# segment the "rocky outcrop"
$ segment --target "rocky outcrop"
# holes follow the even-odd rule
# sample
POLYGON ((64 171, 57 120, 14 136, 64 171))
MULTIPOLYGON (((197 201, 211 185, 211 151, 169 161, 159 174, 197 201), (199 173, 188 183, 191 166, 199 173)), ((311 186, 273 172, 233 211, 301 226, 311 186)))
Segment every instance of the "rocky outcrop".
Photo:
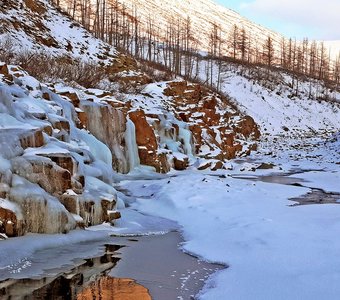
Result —
POLYGON ((56 86, 44 86, 19 68, 1 65, 0 80, 4 85, 0 87, 0 97, 2 118, 0 124, 3 128, 0 133, 0 232, 10 236, 19 236, 29 232, 42 233, 55 233, 66 232, 77 227, 81 228, 106 222, 114 223, 121 216, 117 209, 117 196, 113 186, 113 172, 128 173, 140 164, 154 168, 155 172, 166 173, 172 169, 185 170, 199 158, 204 159, 196 165, 199 170, 207 169, 216 170, 226 168, 225 161, 238 155, 245 155, 255 148, 259 132, 257 126, 251 117, 242 115, 224 98, 197 84, 191 84, 185 81, 178 81, 159 84, 149 84, 136 100, 126 94, 126 99, 117 100, 113 93, 97 90, 86 89, 80 90, 56 86), (9 83, 12 88, 5 88, 9 83))
POLYGON ((112 166, 117 172, 126 173, 129 171, 129 163, 126 154, 126 143, 125 139, 126 125, 126 116, 122 110, 118 108, 114 108, 107 104, 96 104, 85 101, 80 104, 80 108, 87 114, 86 124, 86 128, 99 140, 108 146, 112 154, 112 166))
MULTIPOLYGON (((256 142, 260 135, 259 129, 251 117, 242 115, 228 99, 217 94, 198 84, 189 83, 185 81, 174 81, 161 84, 152 84, 146 87, 142 93, 144 97, 143 101, 137 101, 133 104, 144 109, 146 117, 155 132, 156 139, 159 147, 166 153, 172 167, 179 170, 185 169, 190 164, 190 157, 196 156, 212 162, 205 164, 215 170, 223 167, 225 161, 242 155, 246 155, 256 148, 256 142), (177 158, 183 154, 188 156, 184 161, 177 158), (149 114, 149 109, 145 103, 151 103, 152 108, 149 114), (221 162, 216 165, 216 160, 221 162)), ((151 148, 146 150, 151 152, 151 148)))
POLYGON ((47 158, 42 158, 33 156, 31 157, 19 157, 12 160, 12 169, 14 173, 24 178, 33 183, 37 184, 50 194, 55 195, 60 195, 66 192, 67 190, 72 188, 71 173, 66 169, 60 167, 55 163, 51 160, 47 158))
POLYGON ((110 176, 112 172, 111 158, 107 161, 96 157, 90 149, 96 149, 99 154, 106 152, 111 154, 109 149, 93 136, 83 129, 77 129, 76 97, 72 94, 68 94, 61 97, 39 84, 20 69, 6 66, 1 68, 13 78, 11 79, 0 77, 0 81, 6 84, 0 87, 0 111, 1 115, 0 124, 1 128, 0 133, 0 232, 10 237, 23 235, 29 232, 36 233, 63 233, 75 228, 100 224, 104 222, 113 222, 120 216, 116 209, 117 197, 115 191, 110 184, 112 180, 110 176), (10 79, 11 88, 5 87, 10 79))
POLYGON ((155 168, 157 172, 166 173, 170 170, 170 166, 165 153, 159 153, 159 148, 157 140, 155 134, 154 130, 151 126, 146 120, 146 116, 143 110, 137 110, 129 113, 130 120, 134 123, 136 132, 136 140, 138 147, 138 152, 141 164, 151 166, 155 168))
POLYGON ((253 119, 249 116, 243 116, 233 105, 229 103, 228 99, 212 92, 198 84, 191 84, 185 81, 169 82, 163 94, 172 98, 174 108, 178 107, 181 108, 174 113, 185 122, 188 123, 195 139, 195 146, 196 154, 207 159, 217 159, 223 161, 234 158, 238 155, 248 151, 249 144, 245 147, 241 142, 248 141, 252 146, 260 136, 258 128, 253 119))

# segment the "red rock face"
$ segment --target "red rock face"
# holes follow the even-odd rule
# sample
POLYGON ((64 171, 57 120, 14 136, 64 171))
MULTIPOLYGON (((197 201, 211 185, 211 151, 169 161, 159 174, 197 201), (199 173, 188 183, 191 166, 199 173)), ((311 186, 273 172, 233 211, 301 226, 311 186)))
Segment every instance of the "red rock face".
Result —
POLYGON ((82 110, 86 113, 87 117, 86 128, 99 140, 108 146, 112 153, 113 169, 122 173, 126 173, 130 170, 126 156, 126 143, 125 139, 126 123, 126 116, 124 111, 119 108, 114 108, 110 105, 104 103, 100 105, 93 105, 82 103, 81 106, 82 110))
POLYGON ((240 134, 247 138, 252 137, 257 140, 260 136, 261 135, 257 125, 253 119, 249 116, 245 116, 244 118, 240 120, 235 128, 235 132, 240 134))
POLYGON ((250 116, 242 116, 228 101, 228 99, 222 97, 197 84, 191 84, 185 81, 178 82, 170 82, 164 92, 165 96, 171 97, 173 105, 173 110, 177 118, 189 124, 190 129, 193 135, 195 144, 195 151, 197 155, 209 159, 217 159, 223 161, 235 158, 239 153, 248 152, 256 148, 256 141, 259 137, 260 133, 256 124, 250 116), (238 140, 248 140, 250 147, 245 149, 238 140))
POLYGON ((129 113, 129 119, 133 122, 135 126, 136 136, 136 140, 138 147, 138 151, 141 164, 151 166, 155 168, 157 172, 164 173, 168 172, 170 169, 165 153, 158 153, 158 143, 155 134, 154 130, 151 125, 147 122, 145 114, 143 110, 137 110, 129 113))

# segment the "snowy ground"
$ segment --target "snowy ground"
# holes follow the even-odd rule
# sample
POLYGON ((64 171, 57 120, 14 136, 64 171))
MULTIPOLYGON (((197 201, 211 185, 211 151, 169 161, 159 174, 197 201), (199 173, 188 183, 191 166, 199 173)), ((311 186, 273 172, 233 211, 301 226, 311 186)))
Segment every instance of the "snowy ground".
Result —
POLYGON ((321 144, 315 139, 303 150, 288 150, 267 156, 256 154, 248 161, 233 163, 234 169, 216 174, 205 174, 201 172, 191 171, 173 174, 167 178, 152 180, 128 180, 121 182, 120 188, 129 191, 131 209, 166 218, 178 222, 182 229, 185 242, 183 250, 192 253, 212 262, 222 263, 230 267, 217 273, 209 280, 200 296, 201 299, 225 299, 226 295, 231 299, 338 299, 339 292, 340 268, 340 242, 338 235, 340 228, 340 206, 335 204, 294 206, 288 199, 306 194, 309 190, 308 186, 315 187, 337 192, 339 188, 338 142, 321 144), (235 178, 237 174, 250 178, 268 174, 274 172, 283 175, 289 170, 298 170, 302 173, 291 176, 309 181, 301 182, 305 187, 300 187, 235 178), (277 163, 273 170, 262 170, 252 171, 262 156, 262 161, 277 163), (319 171, 302 172, 311 169, 319 171))
POLYGON ((29 256, 34 252, 61 244, 104 239, 107 234, 128 235, 160 234, 176 229, 181 231, 185 240, 182 250, 196 255, 207 261, 221 263, 228 267, 210 277, 200 295, 200 299, 225 299, 226 295, 231 299, 338 299, 340 274, 340 241, 338 235, 340 228, 340 205, 334 204, 291 206, 295 203, 288 199, 306 194, 313 187, 321 188, 328 191, 339 192, 339 136, 328 143, 317 139, 305 140, 302 149, 298 149, 301 142, 297 141, 285 146, 279 144, 275 147, 265 149, 249 158, 242 160, 237 160, 230 163, 231 170, 205 173, 193 170, 153 176, 150 172, 143 178, 140 170, 123 177, 117 187, 120 191, 119 196, 129 207, 122 210, 123 217, 116 227, 102 226, 92 228, 92 232, 75 232, 65 237, 31 236, 1 242, 2 246, 0 273, 10 271, 13 276, 20 278, 35 271, 30 269, 29 256), (293 171, 289 181, 302 180, 302 187, 254 180, 262 176, 274 174, 273 181, 288 175, 293 171), (276 164, 272 170, 254 170, 263 162, 276 164), (4 255, 10 251, 15 255, 10 259, 18 264, 12 263, 12 269, 4 255), (22 244, 23 238, 30 242, 30 248, 21 249, 18 243, 22 244))

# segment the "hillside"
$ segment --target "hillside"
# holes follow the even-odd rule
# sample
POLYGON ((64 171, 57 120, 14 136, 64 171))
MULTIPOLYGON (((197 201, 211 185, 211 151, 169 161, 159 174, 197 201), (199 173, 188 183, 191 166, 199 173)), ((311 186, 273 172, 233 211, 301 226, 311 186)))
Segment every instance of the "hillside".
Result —
MULTIPOLYGON (((165 34, 169 29, 170 26, 178 26, 179 23, 186 24, 190 23, 193 45, 200 51, 206 52, 210 51, 211 45, 211 37, 213 30, 213 24, 217 25, 221 30, 222 34, 221 38, 226 41, 222 47, 225 55, 231 55, 230 45, 233 39, 233 27, 236 25, 240 34, 241 29, 245 30, 247 34, 247 40, 251 40, 253 48, 257 47, 262 48, 266 40, 269 36, 273 39, 273 43, 276 51, 280 51, 282 40, 284 37, 287 41, 290 36, 285 36, 249 20, 238 13, 224 6, 218 4, 213 0, 178 0, 170 1, 152 0, 148 1, 138 0, 118 0, 116 1, 106 2, 107 10, 113 9, 117 11, 118 15, 128 15, 130 20, 138 20, 140 26, 139 30, 147 36, 152 29, 160 42, 166 39, 165 34)), ((331 50, 331 57, 334 61, 338 56, 340 51, 339 41, 325 42, 326 47, 331 50)), ((88 4, 91 9, 88 9, 90 19, 95 16, 97 1, 91 0, 88 4)), ((68 0, 61 0, 60 5, 66 11, 73 14, 73 7, 68 0)), ((82 9, 76 6, 75 16, 79 15, 77 20, 81 20, 79 9, 82 9)), ((103 10, 99 7, 100 15, 103 10)))
POLYGON ((66 15, 57 10, 50 5, 48 1, 20 0, 18 1, 6 1, 1 4, 0 9, 0 37, 1 45, 4 51, 10 50, 14 52, 29 51, 44 52, 54 56, 69 56, 74 59, 78 58, 85 59, 98 63, 110 63, 115 58, 117 53, 114 49, 103 42, 93 37, 77 23, 73 21, 66 15))
POLYGON ((116 1, 94 1, 0 0, 0 298, 10 300, 30 297, 48 299, 104 298, 117 293, 132 299, 225 299, 227 294, 230 299, 339 299, 340 162, 340 65, 330 63, 323 48, 309 44, 317 59, 307 61, 308 51, 294 44, 293 58, 279 65, 263 54, 263 44, 270 34, 276 48, 282 37, 209 0, 122 0, 131 11, 116 1), (221 33, 226 40, 234 24, 245 29, 257 42, 256 46, 235 55, 228 50, 229 58, 219 52, 219 41, 211 50, 211 30, 215 22, 223 27, 221 33), (189 16, 190 34, 184 32, 189 16), (52 4, 60 2, 62 9, 52 4), (105 10, 104 3, 113 9, 105 10))
POLYGON ((259 43, 264 42, 267 36, 272 36, 275 41, 279 43, 281 39, 282 35, 250 21, 234 11, 222 6, 211 0, 200 0, 196 1, 184 0, 186 1, 177 0, 173 1, 169 0, 164 1, 156 0, 146 1, 138 0, 136 1, 128 0, 119 1, 124 4, 132 11, 134 7, 136 8, 144 27, 144 30, 147 30, 147 21, 150 16, 150 11, 153 11, 152 15, 158 18, 150 17, 153 23, 160 28, 160 32, 166 31, 166 27, 171 23, 176 23, 179 18, 183 23, 190 16, 193 37, 198 44, 198 50, 207 51, 210 49, 210 37, 212 30, 212 24, 220 25, 224 35, 224 38, 228 38, 227 34, 231 32, 233 26, 236 25, 240 28, 244 27, 255 39, 259 39, 259 43))
POLYGON ((1 8, 2 13, 0 21, 6 25, 1 37, 3 42, 10 38, 12 42, 11 47, 3 49, 10 60, 22 62, 19 53, 24 49, 26 55, 36 61, 35 65, 27 65, 39 76, 54 81, 42 83, 18 66, 0 63, 0 104, 1 169, 0 206, 1 232, 11 237, 24 235, 29 232, 40 233, 50 233, 67 232, 72 229, 114 221, 121 216, 116 210, 119 200, 112 185, 116 172, 124 174, 138 170, 166 173, 173 169, 183 170, 189 167, 217 170, 224 169, 228 159, 246 155, 255 149, 260 133, 252 118, 243 114, 226 98, 200 85, 181 80, 162 82, 155 82, 139 70, 136 62, 94 37, 44 1, 11 1, 1 8), (92 62, 91 67, 104 67, 96 71, 104 74, 98 82, 98 86, 109 86, 111 90, 83 87, 74 75, 81 71, 71 64, 80 58, 86 63, 92 62), (57 61, 57 68, 63 69, 65 64, 75 72, 56 79, 48 68, 48 61, 54 62, 54 57, 67 57, 69 62, 57 61), (38 69, 42 51, 50 55, 43 58, 47 63, 44 69, 38 69), (127 83, 136 87, 129 92, 122 87, 127 83), (46 222, 51 219, 55 220, 52 225, 46 222), (39 35, 34 34, 39 27, 39 35), (12 142, 8 144, 9 135, 12 142))
MULTIPOLYGON (((127 55, 121 54, 111 46, 95 38, 78 24, 45 1, 29 1, 9 2, 1 8, 2 14, 0 20, 5 26, 1 36, 4 45, 10 40, 10 47, 3 49, 10 62, 18 58, 23 50, 35 63, 26 65, 47 82, 43 83, 32 77, 19 67, 2 63, 1 69, 2 108, 1 135, 4 142, 9 134, 17 136, 13 144, 8 145, 3 142, 1 153, 4 168, 2 174, 2 218, 15 224, 14 229, 1 229, 9 236, 21 235, 27 232, 61 232, 80 226, 97 224, 120 215, 114 211, 108 218, 107 213, 115 210, 115 191, 109 188, 114 179, 114 172, 126 174, 138 170, 152 170, 161 173, 190 168, 215 171, 230 168, 227 160, 248 155, 258 148, 257 143, 262 135, 261 142, 271 142, 279 137, 293 140, 313 135, 330 134, 339 130, 339 92, 331 90, 320 82, 301 82, 294 87, 295 78, 283 72, 272 72, 269 77, 265 69, 238 66, 201 59, 195 66, 195 71, 203 82, 209 64, 215 63, 210 74, 215 82, 220 75, 223 96, 198 83, 191 83, 179 78, 174 80, 157 82, 138 68, 143 65, 127 55), (59 205, 63 220, 56 228, 46 229, 42 226, 25 225, 26 217, 19 205, 23 204, 11 192, 16 185, 13 178, 19 178, 39 189, 59 205), (80 59, 102 74, 94 86, 82 86, 76 74, 85 70, 74 69, 72 62, 80 59), (54 61, 54 57, 68 57, 67 65, 72 71, 69 76, 58 77, 48 69, 49 61, 54 61), (101 199, 106 198, 92 191, 91 184, 98 185, 113 195, 108 201, 109 205, 88 201, 94 194, 101 199), (37 66, 42 52, 48 54, 44 71, 37 66), (34 175, 24 173, 21 164, 31 168, 34 175), (54 188, 46 183, 51 177, 57 181, 54 188), (52 170, 48 173, 44 172, 46 164, 52 170), (11 211, 11 202, 16 203, 11 211), (5 168, 11 168, 7 175, 5 168), (221 75, 216 71, 220 68, 221 75)), ((57 61, 52 66, 63 71, 64 61, 57 61)), ((31 224, 38 221, 32 216, 31 224)))
MULTIPOLYGON (((221 70, 221 91, 229 96, 240 110, 244 113, 253 117, 259 126, 263 139, 281 136, 293 139, 313 136, 328 135, 340 131, 340 92, 338 89, 325 85, 322 81, 314 80, 304 77, 295 76, 281 70, 276 70, 269 73, 264 69, 260 67, 245 67, 235 64, 223 63, 221 70)), ((203 81, 206 80, 205 70, 205 61, 200 66, 201 71, 200 76, 203 81)), ((218 62, 215 62, 215 70, 213 74, 214 81, 217 81, 218 73, 218 62)))

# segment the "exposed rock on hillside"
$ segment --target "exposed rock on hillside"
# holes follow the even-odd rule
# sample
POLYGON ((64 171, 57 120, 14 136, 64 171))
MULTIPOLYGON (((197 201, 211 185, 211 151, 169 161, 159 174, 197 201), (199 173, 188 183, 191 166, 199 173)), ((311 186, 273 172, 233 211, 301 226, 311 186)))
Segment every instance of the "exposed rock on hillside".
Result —
POLYGON ((222 162, 214 165, 213 169, 222 168, 225 160, 247 152, 252 148, 259 133, 251 118, 239 116, 226 100, 196 84, 190 84, 184 81, 147 85, 142 95, 126 96, 125 101, 119 101, 110 93, 105 91, 68 88, 57 85, 49 87, 39 82, 18 67, 1 65, 0 86, 0 198, 0 231, 10 236, 22 235, 28 232, 49 233, 65 232, 77 226, 81 227, 114 221, 120 215, 115 212, 117 200, 115 190, 111 187, 113 170, 125 174, 141 164, 153 167, 157 172, 168 172, 172 167, 178 170, 183 170, 196 160, 195 157, 213 158, 222 162))
MULTIPOLYGON (((183 164, 179 168, 178 163, 179 159, 178 154, 184 154, 190 157, 196 156, 208 159, 216 159, 223 162, 239 155, 243 155, 256 148, 256 141, 259 137, 260 133, 257 126, 251 117, 241 115, 233 105, 228 100, 198 84, 194 84, 183 81, 173 81, 175 82, 156 83, 146 86, 142 92, 142 96, 138 95, 130 97, 134 107, 137 106, 144 110, 149 122, 154 128, 158 143, 161 151, 167 153, 174 159, 173 167, 177 165, 176 169, 183 169, 183 164)), ((184 162, 182 157, 181 161, 184 162)))
POLYGON ((0 75, 0 212, 0 231, 10 236, 22 235, 28 232, 47 233, 66 232, 78 226, 85 226, 99 224, 105 221, 111 222, 117 214, 113 214, 117 200, 115 191, 110 184, 112 180, 110 173, 112 166, 111 152, 107 147, 84 129, 80 130, 75 126, 79 122, 74 106, 49 90, 26 73, 16 67, 2 66, 2 70, 6 70, 6 74, 0 75), (49 100, 42 98, 43 94, 49 94, 49 100), (8 77, 9 73, 12 79, 10 83, 8 77), (96 156, 96 152, 101 154, 96 156))
POLYGON ((185 81, 175 81, 156 83, 147 75, 140 71, 135 60, 128 56, 120 54, 107 44, 99 40, 50 5, 47 1, 20 0, 16 1, 3 1, 0 10, 0 42, 9 41, 5 50, 11 55, 23 50, 33 53, 41 51, 55 57, 61 56, 71 62, 79 58, 103 67, 105 71, 104 83, 111 87, 110 91, 82 87, 79 82, 71 82, 75 86, 69 87, 60 77, 59 83, 41 83, 19 67, 0 63, 0 232, 10 237, 23 235, 29 232, 38 233, 58 233, 106 222, 112 222, 121 216, 117 209, 119 201, 113 185, 114 172, 127 173, 137 168, 147 168, 162 173, 170 172, 171 168, 178 170, 205 165, 213 170, 224 168, 227 159, 246 154, 255 147, 259 132, 252 118, 241 115, 227 100, 198 84, 191 84, 185 81), (122 91, 125 86, 138 87, 133 94, 122 91))

